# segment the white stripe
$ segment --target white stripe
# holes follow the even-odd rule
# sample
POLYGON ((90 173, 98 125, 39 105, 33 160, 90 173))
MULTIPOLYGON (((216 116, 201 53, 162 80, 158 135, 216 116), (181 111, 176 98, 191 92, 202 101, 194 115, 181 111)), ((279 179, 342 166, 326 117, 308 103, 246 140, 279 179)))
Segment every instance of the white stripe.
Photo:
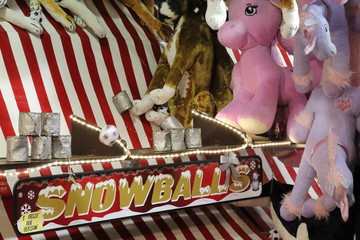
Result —
MULTIPOLYGON (((257 155, 261 158, 262 162, 263 171, 264 171, 266 175, 269 180, 273 178, 274 177, 273 174, 274 176, 272 169, 272 165, 271 167, 267 160, 261 148, 255 148, 254 150, 256 154, 257 155)), ((274 164, 276 163, 274 162, 273 162, 274 164)))
POLYGON ((167 225, 176 238, 177 239, 185 239, 185 237, 181 231, 181 229, 179 227, 171 217, 170 215, 166 213, 162 213, 160 216, 162 219, 167 225))
POLYGON ((217 209, 212 205, 207 206, 207 207, 214 216, 219 222, 221 225, 232 238, 237 238, 239 235, 232 227, 230 224, 217 209))
POLYGON ((270 228, 274 228, 274 224, 273 221, 270 216, 266 213, 262 207, 253 207, 254 211, 258 213, 258 214, 262 219, 270 228))
POLYGON ((164 234, 159 227, 155 222, 152 217, 148 215, 145 215, 141 218, 148 227, 152 233, 155 237, 155 239, 165 239, 166 237, 165 238, 164 234))
POLYGON ((104 169, 101 163, 93 163, 92 166, 94 170, 95 171, 99 171, 104 170, 104 169))
POLYGON ((72 239, 68 231, 69 230, 63 229, 65 230, 60 230, 56 231, 57 236, 58 234, 59 239, 64 240, 72 240, 72 239))
MULTIPOLYGON (((18 239, 16 236, 16 235, 11 224, 11 220, 9 219, 2 199, 0 195, 0 217, 1 221, 0 228, 0 232, 3 238, 7 240, 18 239)), ((12 212, 12 209, 11 210, 12 212)))
POLYGON ((287 170, 285 166, 277 157, 273 157, 274 161, 283 177, 284 178, 286 183, 289 184, 293 185, 294 183, 294 181, 287 170))
MULTIPOLYGON (((15 175, 11 176, 7 175, 6 178, 6 180, 12 193, 13 193, 13 188, 15 184, 18 180, 18 176, 15 175)), ((16 171, 14 170, 5 170, 4 173, 9 174, 11 174, 9 173, 15 174, 16 171)))
POLYGON ((253 240, 260 239, 258 235, 254 233, 244 221, 232 210, 228 204, 224 204, 223 206, 227 211, 231 217, 235 220, 245 233, 253 240))
MULTIPOLYGON (((60 103, 61 95, 60 98, 57 94, 53 79, 52 78, 49 65, 46 58, 45 51, 41 42, 39 39, 32 35, 30 35, 39 67, 40 73, 42 77, 45 89, 52 111, 52 112, 56 112, 60 113, 60 134, 64 135, 68 135, 70 132, 66 123, 64 114, 62 114, 62 109, 60 103)), ((54 50, 58 47, 54 39, 59 38, 55 36, 51 36, 50 35, 54 50)), ((49 64, 54 64, 53 62, 49 64)))
MULTIPOLYGON (((1 147, 0 148, 0 157, 5 156, 7 156, 7 143, 3 132, 1 126, 0 129, 0 146, 3 146, 1 147)), ((1 88, 0 91, 1 93, 1 88)))
POLYGON ((177 213, 179 216, 184 222, 188 228, 191 233, 193 234, 196 239, 206 239, 203 235, 190 216, 183 210, 178 210, 177 213))
POLYGON ((3 98, 6 106, 7 106, 9 117, 11 121, 15 134, 18 135, 19 133, 18 128, 19 110, 16 101, 7 72, 4 61, 3 54, 0 50, 0 64, 1 82, 0 86, 3 98))
POLYGON ((79 229, 79 230, 85 239, 97 239, 96 235, 93 233, 92 229, 88 226, 81 226, 77 228, 79 229))

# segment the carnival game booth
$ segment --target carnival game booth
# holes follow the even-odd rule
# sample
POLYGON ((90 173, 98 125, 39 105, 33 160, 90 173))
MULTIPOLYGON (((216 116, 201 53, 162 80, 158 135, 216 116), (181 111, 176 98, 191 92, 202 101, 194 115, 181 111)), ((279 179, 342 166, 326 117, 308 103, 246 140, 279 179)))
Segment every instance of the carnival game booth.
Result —
MULTIPOLYGON (((155 126, 150 124, 143 115, 137 117, 126 111, 120 113, 113 102, 114 96, 126 91, 129 99, 141 99, 150 83, 163 49, 161 43, 132 10, 116 0, 85 0, 86 6, 94 14, 105 32, 106 36, 97 37, 92 29, 77 27, 75 31, 67 31, 44 10, 42 16, 43 32, 39 37, 5 21, 0 21, 0 127, 0 168, 1 172, 0 181, 0 239, 269 239, 269 230, 275 227, 269 210, 263 206, 241 207, 231 204, 241 199, 256 199, 266 194, 264 190, 275 178, 278 182, 293 184, 297 174, 297 162, 287 166, 276 157, 271 156, 274 150, 264 151, 283 144, 289 149, 280 154, 294 153, 289 142, 259 144, 249 140, 245 133, 201 113, 194 113, 196 122, 208 140, 203 140, 203 146, 159 153, 154 151, 153 146, 155 126), (102 128, 108 125, 115 125, 121 138, 111 148, 99 142, 98 136, 102 128), (35 121, 48 126, 40 140, 24 132, 24 126, 35 127, 35 121), (58 157, 54 157, 54 148, 49 148, 47 140, 60 148, 58 157), (241 181, 230 177, 233 172, 240 174, 241 181), (54 142, 56 137, 66 139, 59 143, 54 142), (26 152, 26 160, 18 156, 26 152), (219 135, 225 135, 224 139, 218 140, 219 135), (69 146, 72 152, 69 156, 69 146)), ((26 15, 31 11, 26 2, 21 0, 8 0, 6 7, 11 10, 11 14, 26 15)), ((309 192, 310 197, 316 198, 322 194, 319 186, 314 182, 309 192)), ((283 65, 292 64, 288 56, 281 48, 278 54, 283 65)), ((234 62, 239 61, 240 55, 237 50, 227 49, 234 62)))

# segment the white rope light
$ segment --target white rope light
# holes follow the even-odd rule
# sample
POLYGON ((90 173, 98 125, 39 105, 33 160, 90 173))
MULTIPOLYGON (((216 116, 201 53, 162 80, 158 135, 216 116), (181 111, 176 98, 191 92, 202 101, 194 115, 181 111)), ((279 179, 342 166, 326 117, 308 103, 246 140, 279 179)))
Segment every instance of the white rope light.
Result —
MULTIPOLYGON (((87 159, 72 161, 56 161, 51 163, 36 167, 27 169, 23 171, 6 173, 0 173, 0 176, 19 176, 17 175, 32 173, 36 170, 40 171, 41 170, 52 166, 75 165, 83 164, 100 163, 122 161, 128 158, 135 159, 143 159, 166 158, 170 158, 186 156, 192 155, 207 154, 217 154, 233 152, 245 149, 249 147, 252 148, 270 147, 291 146, 291 141, 272 142, 258 143, 253 143, 251 138, 246 135, 246 133, 236 128, 217 119, 210 117, 203 113, 193 110, 192 112, 194 115, 220 125, 234 132, 244 140, 244 144, 237 146, 231 147, 227 146, 223 146, 216 149, 204 150, 200 149, 192 150, 187 150, 177 153, 160 153, 144 155, 133 155, 126 145, 124 144, 125 140, 119 139, 116 143, 120 145, 124 151, 124 155, 120 157, 109 158, 103 159, 87 159)), ((85 126, 90 129, 100 132, 101 128, 92 124, 90 124, 84 120, 72 114, 70 117, 73 121, 85 126)))

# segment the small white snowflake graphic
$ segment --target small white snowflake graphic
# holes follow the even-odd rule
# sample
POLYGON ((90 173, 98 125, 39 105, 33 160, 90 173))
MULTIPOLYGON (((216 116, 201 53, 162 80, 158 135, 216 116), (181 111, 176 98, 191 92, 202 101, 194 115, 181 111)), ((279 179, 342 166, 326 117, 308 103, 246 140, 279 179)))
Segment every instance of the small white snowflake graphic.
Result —
POLYGON ((28 193, 28 197, 31 201, 35 196, 35 194, 33 190, 30 190, 28 193))
POLYGON ((23 193, 21 192, 19 192, 18 195, 19 198, 22 198, 23 197, 23 193))
POLYGON ((32 212, 31 211, 31 206, 29 204, 25 203, 24 205, 23 203, 23 207, 22 205, 20 211, 21 209, 21 215, 28 213, 32 212))
POLYGON ((251 161, 250 163, 250 167, 253 171, 256 167, 256 162, 255 161, 251 161))

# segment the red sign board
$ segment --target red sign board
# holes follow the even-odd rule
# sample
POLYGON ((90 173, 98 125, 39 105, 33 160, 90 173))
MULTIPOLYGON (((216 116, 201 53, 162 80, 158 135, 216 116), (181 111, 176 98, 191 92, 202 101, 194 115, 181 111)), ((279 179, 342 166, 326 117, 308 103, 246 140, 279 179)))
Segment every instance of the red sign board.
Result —
POLYGON ((248 157, 239 157, 239 165, 220 163, 219 160, 212 160, 166 165, 151 166, 128 169, 123 169, 76 174, 75 178, 70 179, 68 175, 57 175, 45 177, 23 179, 17 182, 14 189, 15 212, 14 216, 16 229, 20 235, 25 235, 81 225, 140 215, 203 205, 237 200, 247 198, 257 197, 261 194, 262 186, 262 171, 261 160, 257 155, 248 157))

